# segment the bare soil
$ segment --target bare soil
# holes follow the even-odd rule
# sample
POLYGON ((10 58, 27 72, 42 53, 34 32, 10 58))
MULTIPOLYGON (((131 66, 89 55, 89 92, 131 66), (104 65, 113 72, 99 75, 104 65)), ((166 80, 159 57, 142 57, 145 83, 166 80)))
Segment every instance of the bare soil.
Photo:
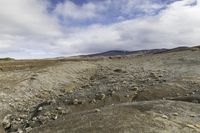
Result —
POLYGON ((7 133, 15 132, 48 133, 108 133, 175 133, 196 133, 200 132, 200 105, 200 49, 188 49, 179 51, 163 52, 158 54, 136 55, 123 56, 119 57, 87 58, 81 57, 73 59, 29 61, 11 61, 7 62, 3 61, 0 62, 1 69, 0 76, 0 115, 3 125, 0 129, 4 128, 7 133))

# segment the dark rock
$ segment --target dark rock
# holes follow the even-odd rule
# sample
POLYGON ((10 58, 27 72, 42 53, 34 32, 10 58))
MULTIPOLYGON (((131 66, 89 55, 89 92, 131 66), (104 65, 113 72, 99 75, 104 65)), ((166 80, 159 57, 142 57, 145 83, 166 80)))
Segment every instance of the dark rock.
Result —
POLYGON ((134 87, 129 90, 133 91, 138 91, 140 89, 138 87, 134 87))
POLYGON ((79 101, 77 100, 79 99, 74 99, 73 101, 73 105, 77 105, 79 101))
POLYGON ((115 69, 114 72, 119 72, 117 73, 122 72, 124 71, 121 69, 115 69))
POLYGON ((93 99, 88 103, 94 104, 92 103, 96 103, 96 100, 94 99, 93 99))
POLYGON ((95 99, 99 100, 103 100, 107 97, 106 96, 104 93, 98 93, 97 95, 96 93, 96 98, 95 99))
POLYGON ((9 129, 11 126, 11 119, 12 115, 10 114, 9 114, 5 116, 2 122, 2 125, 4 129, 9 129))
POLYGON ((29 133, 33 130, 31 129, 33 128, 29 127, 25 129, 26 131, 26 133, 29 133))
POLYGON ((95 112, 100 112, 102 110, 98 109, 95 109, 95 112))

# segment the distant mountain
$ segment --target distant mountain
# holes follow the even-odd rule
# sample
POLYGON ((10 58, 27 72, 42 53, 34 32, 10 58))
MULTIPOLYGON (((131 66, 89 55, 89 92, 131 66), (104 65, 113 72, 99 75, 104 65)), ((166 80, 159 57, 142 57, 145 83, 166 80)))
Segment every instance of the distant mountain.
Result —
POLYGON ((166 51, 169 49, 152 49, 150 50, 145 50, 131 51, 127 51, 117 50, 113 50, 101 53, 87 55, 83 55, 86 56, 90 57, 101 56, 115 56, 124 55, 139 54, 153 54, 166 51))
POLYGON ((158 49, 142 50, 134 51, 130 51, 116 50, 112 50, 100 53, 84 55, 73 56, 69 57, 60 57, 54 58, 52 59, 65 60, 78 60, 82 57, 102 57, 115 56, 132 55, 140 55, 157 54, 161 54, 175 52, 183 51, 188 50, 199 50, 200 48, 200 44, 199 46, 189 47, 179 47, 171 49, 164 49, 166 48, 158 49))
POLYGON ((83 55, 81 56, 86 57, 90 57, 105 56, 117 56, 124 55, 139 54, 156 54, 165 53, 176 52, 180 51, 189 50, 199 49, 200 47, 200 46, 197 46, 193 47, 179 47, 171 49, 155 49, 145 50, 131 51, 115 50, 113 50, 105 52, 95 54, 83 55))
POLYGON ((187 50, 192 48, 188 47, 176 47, 178 48, 168 49, 167 49, 164 51, 157 52, 156 54, 162 53, 166 53, 175 52, 187 50))

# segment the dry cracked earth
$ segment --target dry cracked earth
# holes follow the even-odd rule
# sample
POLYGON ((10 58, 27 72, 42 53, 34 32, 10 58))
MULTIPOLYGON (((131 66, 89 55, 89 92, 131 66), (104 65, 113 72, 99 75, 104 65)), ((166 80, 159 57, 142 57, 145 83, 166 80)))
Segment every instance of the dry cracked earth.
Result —
POLYGON ((144 54, 123 56, 111 57, 79 57, 75 59, 61 59, 22 61, 0 61, 0 121, 1 119, 0 133, 200 133, 200 48, 189 48, 184 50, 158 53, 156 54, 144 54))

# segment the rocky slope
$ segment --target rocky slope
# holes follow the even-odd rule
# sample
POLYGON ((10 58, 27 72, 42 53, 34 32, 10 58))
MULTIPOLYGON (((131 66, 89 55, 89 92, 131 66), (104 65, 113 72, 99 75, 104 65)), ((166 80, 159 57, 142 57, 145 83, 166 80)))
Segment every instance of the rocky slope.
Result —
POLYGON ((197 47, 189 49, 174 50, 155 54, 133 55, 109 58, 109 57, 99 59, 95 58, 80 58, 73 61, 62 60, 46 65, 20 69, 9 70, 0 72, 0 94, 1 113, 0 117, 3 122, 3 127, 7 133, 14 132, 51 133, 89 133, 111 132, 128 133, 166 133, 170 132, 185 133, 196 133, 200 132, 200 115, 199 111, 200 95, 200 49, 197 47))

